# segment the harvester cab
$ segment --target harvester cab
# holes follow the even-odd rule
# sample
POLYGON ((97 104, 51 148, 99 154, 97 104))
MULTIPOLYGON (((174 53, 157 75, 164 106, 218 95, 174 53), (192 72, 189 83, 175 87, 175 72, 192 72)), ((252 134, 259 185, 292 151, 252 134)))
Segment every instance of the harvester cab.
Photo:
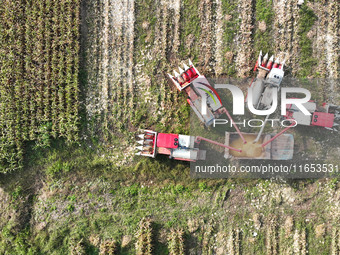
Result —
POLYGON ((178 68, 179 72, 174 71, 174 76, 169 74, 168 75, 171 80, 179 91, 184 91, 187 95, 187 101, 194 112, 200 120, 207 127, 214 123, 214 120, 218 118, 224 113, 228 116, 235 129, 245 144, 246 142, 243 136, 227 110, 223 105, 220 97, 215 89, 210 84, 206 77, 200 74, 196 67, 192 63, 189 59, 189 67, 185 64, 183 65, 184 69, 180 67, 178 68), (206 112, 202 113, 202 104, 207 104, 206 112))
MULTIPOLYGON (((274 62, 274 56, 271 56, 268 60, 268 53, 262 58, 262 51, 261 51, 255 66, 254 71, 258 71, 256 78, 253 79, 250 85, 252 89, 252 101, 254 108, 260 110, 265 109, 269 109, 272 103, 274 88, 280 89, 280 85, 284 76, 283 68, 286 61, 280 62, 278 57, 274 62)), ((249 99, 247 95, 247 100, 249 99)))

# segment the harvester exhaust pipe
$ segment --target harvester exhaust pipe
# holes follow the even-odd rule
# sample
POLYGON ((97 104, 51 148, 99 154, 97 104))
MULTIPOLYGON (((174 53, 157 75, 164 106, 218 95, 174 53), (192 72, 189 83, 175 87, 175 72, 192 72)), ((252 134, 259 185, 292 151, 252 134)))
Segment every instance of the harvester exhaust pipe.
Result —
POLYGON ((221 143, 215 141, 199 136, 197 136, 196 139, 197 143, 198 142, 201 140, 207 141, 208 142, 222 147, 227 148, 231 150, 236 151, 241 153, 242 151, 241 149, 237 149, 221 143))
POLYGON ((233 120, 231 116, 226 108, 224 108, 224 111, 225 113, 228 117, 232 123, 235 129, 241 138, 244 144, 248 143, 247 142, 240 131, 238 127, 233 120))
POLYGON ((264 130, 264 128, 266 124, 266 122, 267 122, 270 115, 267 115, 264 121, 264 123, 261 128, 259 132, 257 137, 256 138, 253 142, 253 143, 257 143, 259 140, 264 130))

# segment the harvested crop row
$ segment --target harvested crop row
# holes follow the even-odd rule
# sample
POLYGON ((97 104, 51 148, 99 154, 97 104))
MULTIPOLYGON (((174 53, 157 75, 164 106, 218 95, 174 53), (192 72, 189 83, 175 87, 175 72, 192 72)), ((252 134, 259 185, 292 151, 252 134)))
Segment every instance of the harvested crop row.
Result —
POLYGON ((223 18, 222 1, 218 0, 216 2, 216 19, 215 28, 216 32, 215 57, 214 55, 215 61, 215 72, 216 76, 222 74, 223 70, 223 18))
MULTIPOLYGON (((222 61, 220 64, 220 60, 216 59, 216 65, 222 65, 222 73, 226 73, 228 76, 232 76, 236 74, 236 69, 235 58, 238 53, 237 36, 237 32, 240 26, 240 20, 238 16, 237 7, 238 9, 238 4, 236 0, 230 1, 222 1, 222 17, 223 21, 222 32, 222 37, 223 39, 221 47, 224 47, 221 49, 222 53, 222 61)), ((217 5, 217 20, 219 16, 219 8, 217 5)), ((218 34, 216 39, 219 44, 218 38, 221 36, 218 34)), ((217 46, 216 51, 219 52, 219 48, 217 43, 217 46)), ((219 33, 219 28, 217 28, 216 34, 219 33)))
POLYGON ((214 45, 213 42, 214 29, 213 20, 214 16, 213 3, 211 0, 203 0, 205 1, 200 1, 199 10, 200 25, 201 29, 201 34, 199 38, 200 52, 199 57, 200 55, 200 61, 204 63, 201 64, 204 66, 204 71, 209 72, 211 72, 210 64, 212 56, 213 49, 212 46, 214 45))
MULTIPOLYGON (((273 48, 273 45, 275 45, 275 41, 279 41, 280 39, 279 33, 281 28, 277 28, 274 37, 273 35, 272 26, 274 13, 274 9, 280 10, 281 8, 270 1, 264 0, 258 0, 255 4, 255 15, 256 25, 255 23, 256 28, 254 38, 254 44, 257 55, 261 49, 264 53, 264 54, 268 52, 272 52, 273 48)), ((277 2, 278 6, 281 2, 277 2)))
POLYGON ((239 3, 239 8, 241 20, 240 28, 238 32, 238 41, 237 39, 238 47, 238 53, 236 58, 237 74, 241 77, 245 77, 249 76, 251 69, 253 52, 252 39, 254 25, 253 24, 253 9, 252 2, 245 0, 241 0, 239 3))
MULTIPOLYGON (((335 79, 339 78, 339 62, 340 58, 339 55, 340 51, 339 46, 340 39, 339 38, 340 33, 339 30, 340 14, 340 10, 339 4, 335 1, 329 1, 328 11, 329 15, 328 16, 328 23, 326 39, 327 62, 327 68, 329 72, 329 78, 335 79)), ((334 82, 332 85, 334 86, 334 82)))

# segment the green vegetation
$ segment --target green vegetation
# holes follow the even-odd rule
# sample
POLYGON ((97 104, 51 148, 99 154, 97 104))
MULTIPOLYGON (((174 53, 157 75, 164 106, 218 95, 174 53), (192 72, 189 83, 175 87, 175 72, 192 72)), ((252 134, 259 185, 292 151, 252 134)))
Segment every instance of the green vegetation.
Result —
POLYGON ((273 47, 274 39, 272 36, 272 26, 274 14, 273 5, 272 1, 264 0, 257 0, 256 2, 255 9, 255 13, 256 17, 257 27, 254 38, 254 42, 255 52, 259 53, 261 49, 265 55, 266 52, 273 52, 273 47), (260 24, 261 23, 264 28, 261 31, 260 24))
POLYGON ((79 24, 79 1, 52 1, 48 0, 32 1, 14 0, 16 1, 5 1, 1 4, 0 11, 1 16, 0 39, 1 50, 0 61, 1 70, 0 79, 0 171, 7 172, 23 167, 23 159, 26 141, 37 141, 37 146, 49 146, 51 137, 64 137, 70 142, 78 139, 78 92, 79 24))
POLYGON ((317 19, 317 17, 313 11, 306 5, 303 5, 299 12, 300 18, 299 22, 298 33, 300 37, 299 41, 300 51, 300 68, 298 74, 301 77, 308 77, 314 75, 313 70, 317 63, 317 59, 313 55, 312 41, 307 35, 317 19))
MULTIPOLYGON (((214 251, 214 246, 225 247, 230 228, 234 237, 233 250, 240 249, 245 253, 265 253, 268 238, 266 233, 271 225, 268 219, 275 215, 280 228, 276 231, 283 231, 284 222, 288 216, 294 217, 297 223, 304 220, 306 211, 317 212, 313 219, 313 225, 327 224, 331 213, 325 203, 327 197, 338 189, 339 184, 334 180, 316 183, 293 182, 292 186, 267 180, 194 180, 190 178, 188 164, 169 160, 165 157, 154 159, 142 158, 136 165, 124 166, 107 161, 95 147, 91 148, 85 144, 68 146, 63 142, 52 141, 50 148, 33 149, 34 145, 28 148, 29 167, 22 170, 20 175, 8 174, 1 179, 1 186, 11 198, 5 210, 1 212, 1 219, 6 219, 6 215, 12 215, 8 222, 0 221, 2 229, 0 236, 0 253, 17 254, 68 254, 72 251, 86 251, 81 254, 99 254, 103 250, 116 252, 115 254, 135 254, 139 250, 152 249, 153 254, 167 254, 175 249, 181 251, 194 246, 197 250, 214 251), (293 198, 303 205, 292 210, 284 200, 293 198), (308 201, 311 197, 315 201, 305 210, 303 201, 308 201), (41 188, 37 191, 29 190, 35 181, 41 188), (293 193, 288 196, 282 193, 281 185, 293 193), (24 219, 31 214, 32 224, 24 219), (304 190, 315 189, 319 189, 309 193, 304 190), (317 190, 328 190, 322 193, 317 190)), ((309 251, 317 248, 329 251, 329 243, 320 244, 310 239, 309 251)), ((282 249, 291 246, 291 238, 276 240, 282 249)), ((316 235, 316 230, 307 227, 307 236, 316 235)), ((324 235, 329 236, 327 228, 324 235)))
POLYGON ((224 19, 223 22, 223 60, 225 62, 224 69, 228 76, 234 76, 236 73, 234 54, 235 56, 237 51, 234 44, 234 39, 236 35, 239 28, 240 22, 239 15, 237 9, 237 1, 222 1, 222 11, 224 19))
POLYGON ((180 46, 179 53, 182 59, 187 59, 190 57, 193 62, 195 63, 199 62, 200 50, 200 44, 199 46, 200 40, 201 32, 201 21, 199 16, 200 10, 200 1, 196 0, 183 0, 183 7, 181 13, 181 20, 180 39, 181 43, 180 46))

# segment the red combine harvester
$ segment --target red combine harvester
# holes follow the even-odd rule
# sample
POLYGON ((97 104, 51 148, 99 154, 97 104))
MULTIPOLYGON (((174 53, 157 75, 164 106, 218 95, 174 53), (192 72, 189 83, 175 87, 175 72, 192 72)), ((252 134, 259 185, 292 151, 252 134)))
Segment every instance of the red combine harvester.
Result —
MULTIPOLYGON (((250 85, 252 89, 252 103, 255 109, 262 110, 271 108, 273 96, 272 95, 275 88, 280 89, 280 85, 282 81, 284 74, 283 68, 285 63, 285 61, 280 62, 278 57, 274 62, 274 58, 273 54, 268 60, 268 52, 262 59, 262 50, 259 55, 258 59, 254 68, 254 72, 258 71, 256 78, 253 79, 250 85)), ((248 94, 246 100, 249 100, 248 94)))
POLYGON ((241 150, 233 148, 227 145, 213 141, 209 139, 198 136, 191 136, 185 135, 171 134, 159 133, 154 131, 148 130, 144 130, 144 133, 137 136, 139 140, 136 142, 141 145, 136 148, 140 151, 136 155, 146 156, 154 158, 158 154, 170 155, 168 156, 177 160, 190 161, 205 160, 206 156, 206 151, 198 148, 199 145, 202 140, 228 149, 234 151, 241 152, 241 150))
MULTIPOLYGON (((174 159, 188 161, 205 160, 206 156, 206 151, 198 149, 199 144, 202 140, 225 148, 225 158, 254 159, 262 159, 283 160, 292 159, 294 147, 294 137, 289 134, 284 134, 293 124, 276 134, 262 135, 265 126, 263 125, 258 135, 252 134, 241 133, 229 113, 223 105, 219 96, 215 89, 210 85, 208 81, 195 67, 189 59, 189 66, 184 64, 184 69, 179 68, 179 73, 174 70, 174 76, 168 74, 170 78, 179 91, 184 91, 188 96, 187 100, 191 107, 202 122, 207 126, 211 125, 216 118, 225 113, 232 122, 237 133, 226 133, 225 145, 199 136, 190 136, 184 135, 159 133, 149 130, 144 130, 143 134, 138 135, 140 146, 136 147, 139 151, 137 155, 145 156, 154 158, 158 154, 165 154, 174 159), (207 99, 207 114, 201 113, 202 107, 203 99, 207 99)), ((273 55, 268 61, 268 54, 266 54, 262 60, 262 51, 257 61, 254 71, 259 70, 256 80, 251 82, 251 86, 254 92, 252 96, 253 102, 253 106, 257 109, 266 109, 271 107, 272 103, 272 94, 275 88, 279 88, 284 75, 283 69, 284 61, 281 64, 278 58, 274 61, 273 55)), ((268 114, 265 121, 266 122, 269 116, 268 114)))
POLYGON ((198 117, 207 127, 211 125, 216 118, 225 113, 232 122, 235 129, 242 139, 245 144, 246 142, 234 121, 232 120, 231 116, 227 110, 223 105, 220 97, 217 92, 209 83, 205 76, 201 75, 189 59, 189 67, 185 64, 183 65, 184 69, 179 67, 179 73, 174 70, 174 76, 168 74, 168 75, 179 91, 184 91, 188 96, 187 101, 195 113, 198 117), (207 110, 206 114, 202 114, 202 102, 206 97, 207 110))
POLYGON ((313 115, 306 115, 300 111, 301 110, 294 105, 287 105, 287 115, 283 118, 290 119, 294 119, 298 125, 311 126, 316 126, 323 127, 330 130, 339 131, 338 126, 339 128, 340 122, 340 107, 330 104, 324 103, 320 108, 314 101, 310 101, 302 105, 313 115))

